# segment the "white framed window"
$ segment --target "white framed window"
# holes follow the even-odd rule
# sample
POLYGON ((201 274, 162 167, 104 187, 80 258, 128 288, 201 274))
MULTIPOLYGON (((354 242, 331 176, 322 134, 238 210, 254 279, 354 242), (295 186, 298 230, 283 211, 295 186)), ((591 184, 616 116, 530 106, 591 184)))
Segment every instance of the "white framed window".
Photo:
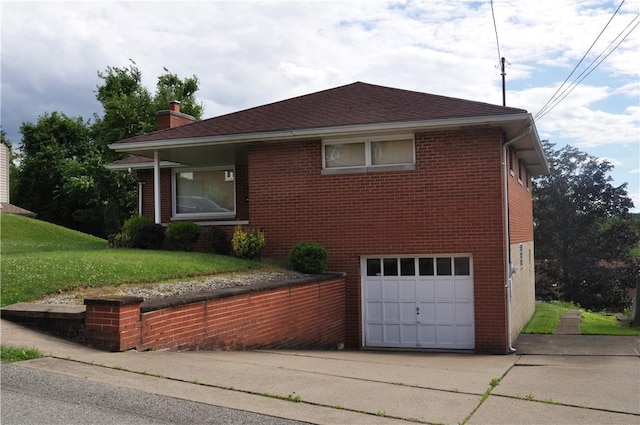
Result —
POLYGON ((235 170, 233 166, 226 167, 181 169, 172 170, 172 214, 174 218, 215 218, 234 217, 236 210, 235 170))
POLYGON ((405 135, 385 136, 366 138, 359 138, 328 140, 324 140, 322 144, 322 167, 324 171, 339 170, 348 170, 363 171, 379 169, 383 167, 399 167, 413 166, 415 162, 415 156, 414 139, 412 134, 405 135))

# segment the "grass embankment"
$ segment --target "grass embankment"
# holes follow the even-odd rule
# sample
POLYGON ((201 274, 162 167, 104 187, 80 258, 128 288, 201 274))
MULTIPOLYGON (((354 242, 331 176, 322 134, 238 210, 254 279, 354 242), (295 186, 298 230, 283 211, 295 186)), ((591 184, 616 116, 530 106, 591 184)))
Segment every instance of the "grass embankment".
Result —
POLYGON ((521 333, 530 334, 553 334, 564 313, 570 310, 582 310, 582 319, 580 325, 580 330, 581 334, 592 335, 613 335, 640 336, 640 326, 636 325, 631 327, 623 327, 615 316, 609 314, 587 311, 571 303, 565 302, 536 302, 536 309, 531 319, 523 329, 521 333))
POLYGON ((95 287, 154 282, 269 267, 261 263, 212 254, 166 251, 153 251, 122 249, 108 249, 105 240, 38 220, 14 215, 0 214, 0 306, 36 300, 48 295, 78 288, 95 287))

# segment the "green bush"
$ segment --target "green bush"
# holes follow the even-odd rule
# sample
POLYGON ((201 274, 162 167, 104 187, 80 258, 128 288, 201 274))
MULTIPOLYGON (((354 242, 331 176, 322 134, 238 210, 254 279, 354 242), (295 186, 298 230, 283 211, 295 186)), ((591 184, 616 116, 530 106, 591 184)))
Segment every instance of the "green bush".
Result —
POLYGON ((290 251, 289 260, 292 267, 295 271, 308 274, 315 274, 323 272, 327 264, 327 252, 324 247, 317 243, 298 242, 290 251))
POLYGON ((260 253, 265 245, 265 240, 264 233, 261 231, 251 229, 245 230, 239 225, 235 228, 232 240, 232 248, 235 255, 241 258, 252 260, 258 260, 260 257, 260 253))
POLYGON ((155 224, 152 218, 145 216, 135 216, 125 220, 119 234, 109 236, 109 246, 116 248, 129 248, 152 249, 159 249, 165 236, 165 230, 163 226, 159 224, 155 224))
POLYGON ((133 239, 133 247, 141 249, 159 249, 162 247, 162 243, 165 237, 165 229, 161 224, 147 223, 139 227, 134 234, 133 239))
POLYGON ((172 222, 168 227, 167 232, 167 236, 173 247, 179 250, 189 252, 194 249, 201 232, 200 226, 192 222, 188 222, 172 222))
POLYGON ((229 255, 232 249, 231 242, 228 236, 225 231, 221 228, 217 226, 214 226, 209 229, 208 238, 211 244, 212 251, 217 254, 222 255, 229 255))

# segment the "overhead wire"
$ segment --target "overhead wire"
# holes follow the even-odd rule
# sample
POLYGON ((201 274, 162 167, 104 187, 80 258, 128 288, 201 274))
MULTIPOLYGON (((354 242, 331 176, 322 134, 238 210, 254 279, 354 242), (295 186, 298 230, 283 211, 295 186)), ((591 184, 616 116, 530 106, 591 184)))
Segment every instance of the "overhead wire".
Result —
MULTIPOLYGON (((545 115, 551 109, 556 106, 557 106, 556 97, 576 71, 608 27, 623 5, 626 0, 622 0, 621 2, 614 12, 609 20, 580 60, 556 91, 549 99, 540 110, 540 111, 535 114, 534 119, 538 119, 545 115), (549 106, 553 103, 553 107, 549 106)), ((573 82, 572 85, 576 85, 579 83, 573 82)), ((574 87, 569 89, 572 91, 574 87)), ((566 97, 565 95, 562 99, 566 97)))
POLYGON ((499 42, 497 26, 495 17, 495 13, 494 9, 493 0, 490 1, 492 16, 493 22, 497 48, 498 58, 498 63, 502 62, 501 61, 500 45, 499 42))
POLYGON ((559 97, 553 100, 553 102, 547 102, 549 105, 544 111, 542 110, 535 115, 534 119, 539 119, 541 118, 552 110, 562 101, 589 75, 607 58, 613 53, 640 24, 640 21, 636 22, 635 24, 613 48, 599 61, 598 60, 634 22, 640 18, 640 14, 635 16, 632 20, 609 44, 591 63, 591 64, 576 77, 577 80, 573 82, 570 86, 563 91, 559 97))

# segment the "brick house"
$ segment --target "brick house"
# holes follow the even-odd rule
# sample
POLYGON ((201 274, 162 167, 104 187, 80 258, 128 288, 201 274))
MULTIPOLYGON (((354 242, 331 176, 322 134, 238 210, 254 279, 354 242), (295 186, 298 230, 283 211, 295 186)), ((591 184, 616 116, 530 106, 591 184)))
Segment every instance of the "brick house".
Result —
POLYGON ((534 275, 531 177, 549 172, 532 116, 524 110, 356 82, 351 84, 201 121, 179 112, 177 102, 157 114, 159 131, 113 143, 112 150, 135 155, 110 165, 113 170, 136 170, 139 181, 139 210, 164 225, 176 220, 192 220, 204 226, 222 226, 231 232, 237 223, 264 230, 267 243, 262 256, 285 260, 292 246, 300 241, 320 242, 329 252, 329 270, 346 272, 346 346, 351 348, 454 349, 505 354, 534 310, 534 275))

